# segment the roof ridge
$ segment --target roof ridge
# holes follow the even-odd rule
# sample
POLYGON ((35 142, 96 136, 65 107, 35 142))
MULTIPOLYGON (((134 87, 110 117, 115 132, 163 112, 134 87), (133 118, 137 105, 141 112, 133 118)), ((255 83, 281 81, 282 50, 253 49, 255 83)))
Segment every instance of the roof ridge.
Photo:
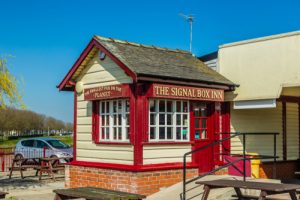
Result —
POLYGON ((190 52, 183 50, 176 48, 178 49, 173 49, 162 47, 157 46, 153 45, 146 45, 138 43, 132 42, 130 42, 126 40, 121 40, 112 38, 108 38, 96 35, 95 34, 94 38, 101 40, 123 44, 125 44, 135 46, 146 48, 156 49, 159 50, 173 52, 187 54, 191 54, 190 52))

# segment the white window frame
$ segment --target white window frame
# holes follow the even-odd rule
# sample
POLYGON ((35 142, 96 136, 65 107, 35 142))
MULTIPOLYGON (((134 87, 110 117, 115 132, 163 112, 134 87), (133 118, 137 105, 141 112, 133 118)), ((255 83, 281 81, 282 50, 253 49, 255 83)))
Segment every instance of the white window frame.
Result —
POLYGON ((148 138, 149 142, 189 142, 190 140, 190 104, 188 100, 182 100, 162 99, 158 99, 150 98, 152 99, 148 99, 149 103, 148 116, 148 138), (182 131, 185 127, 187 131, 186 135, 186 139, 183 139, 183 134, 181 133, 181 138, 177 140, 176 134, 176 130, 177 128, 181 128, 181 132, 182 131), (159 139, 159 128, 161 127, 165 127, 165 139, 159 139), (164 100, 165 104, 165 111, 163 112, 159 112, 159 102, 164 100), (164 114, 165 120, 165 125, 161 125, 159 124, 159 120, 160 114, 164 114), (168 139, 167 136, 167 127, 172 127, 172 139, 168 139), (171 101, 172 103, 172 112, 167 112, 167 101, 171 101), (156 105, 155 106, 155 111, 151 113, 150 106, 150 101, 154 101, 156 105), (167 116, 168 114, 172 114, 172 123, 171 125, 167 125, 167 116), (151 136, 150 131, 151 127, 155 127, 155 139, 151 139, 151 136), (176 105, 177 101, 181 103, 181 112, 177 112, 176 109, 176 105), (155 125, 151 125, 151 114, 155 114, 155 125), (187 112, 183 112, 183 102, 187 102, 187 112), (177 115, 180 115, 181 119, 181 124, 177 126, 177 115), (187 125, 185 125, 183 119, 183 115, 187 115, 187 125))
POLYGON ((112 99, 114 100, 109 100, 99 101, 99 140, 100 142, 104 141, 105 142, 129 142, 130 140, 130 121, 128 125, 127 122, 127 114, 130 120, 130 106, 129 99, 112 99), (113 110, 113 103, 116 102, 117 106, 117 109, 115 113, 113 110), (115 127, 117 132, 116 139, 114 139, 114 135, 113 131, 115 127), (109 105, 109 112, 106 112, 106 106, 107 102, 109 105), (103 112, 102 111, 102 104, 105 104, 105 113, 103 112), (129 107, 127 113, 126 110, 126 103, 129 103, 129 107), (121 115, 121 125, 119 125, 119 119, 118 115, 121 115), (121 135, 120 133, 121 138, 119 140, 119 128, 121 128, 121 135), (119 109, 118 111, 119 107, 118 105, 120 101, 121 103, 121 112, 119 109), (103 116, 105 118, 104 123, 104 127, 102 124, 102 120, 103 116), (102 127, 104 130, 104 138, 102 138, 102 127), (114 116, 116 116, 116 124, 114 124, 114 116), (107 136, 107 128, 109 131, 109 139, 107 136), (106 125, 107 119, 109 120, 108 125, 106 125), (128 134, 126 130, 126 129, 128 129, 128 134))

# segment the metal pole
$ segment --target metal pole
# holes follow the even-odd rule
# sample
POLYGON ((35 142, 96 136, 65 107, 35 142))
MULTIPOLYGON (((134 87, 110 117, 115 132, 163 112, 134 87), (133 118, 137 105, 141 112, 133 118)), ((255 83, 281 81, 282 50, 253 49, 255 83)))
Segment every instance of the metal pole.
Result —
POLYGON ((245 150, 246 146, 246 136, 244 132, 243 134, 243 181, 246 181, 246 148, 245 150))
POLYGON ((277 140, 276 139, 277 135, 275 133, 274 135, 274 139, 273 137, 274 141, 274 153, 273 157, 274 155, 273 170, 273 179, 276 179, 276 165, 277 157, 276 159, 277 155, 277 144, 276 146, 277 140))
POLYGON ((186 198, 186 155, 184 155, 183 166, 183 200, 187 199, 186 198))

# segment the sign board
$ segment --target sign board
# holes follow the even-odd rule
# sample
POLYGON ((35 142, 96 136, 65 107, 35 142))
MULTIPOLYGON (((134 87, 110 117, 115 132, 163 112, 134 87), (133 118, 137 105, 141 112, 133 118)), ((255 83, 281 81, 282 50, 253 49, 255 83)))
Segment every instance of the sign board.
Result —
POLYGON ((99 87, 91 88, 84 89, 84 100, 90 101, 91 100, 99 100, 116 98, 129 97, 130 95, 130 90, 129 85, 113 85, 109 86, 103 86, 99 87))
POLYGON ((212 101, 216 101, 220 102, 224 101, 224 90, 213 89, 207 88, 190 87, 182 86, 169 85, 159 84, 153 84, 152 87, 152 97, 163 98, 182 99, 197 100, 212 101))

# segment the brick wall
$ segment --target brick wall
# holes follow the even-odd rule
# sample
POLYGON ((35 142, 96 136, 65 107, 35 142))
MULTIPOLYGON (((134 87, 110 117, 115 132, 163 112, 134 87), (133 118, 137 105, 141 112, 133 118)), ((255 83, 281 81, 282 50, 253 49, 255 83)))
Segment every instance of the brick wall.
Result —
MULTIPOLYGON (((66 166, 65 185, 68 188, 81 187, 88 186, 97 187, 115 190, 134 193, 146 195, 149 195, 159 191, 160 188, 167 187, 182 181, 182 169, 164 170, 159 171, 137 172, 122 171, 118 170, 104 169, 91 167, 71 166, 66 166)), ((198 169, 187 169, 187 177, 190 178, 194 177, 198 175, 198 169)))

